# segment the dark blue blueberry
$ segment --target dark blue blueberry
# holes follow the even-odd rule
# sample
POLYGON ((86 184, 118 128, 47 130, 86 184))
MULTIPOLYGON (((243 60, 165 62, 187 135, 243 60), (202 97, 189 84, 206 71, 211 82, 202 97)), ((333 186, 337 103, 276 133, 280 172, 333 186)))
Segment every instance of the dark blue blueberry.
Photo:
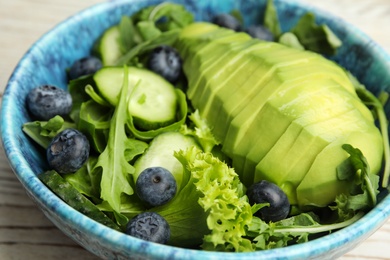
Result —
POLYGON ((49 85, 44 85, 33 89, 29 92, 26 100, 26 104, 29 111, 35 119, 40 120, 48 120, 57 115, 66 116, 71 111, 72 105, 72 98, 70 94, 66 91, 62 89, 55 86, 49 85))
POLYGON ((149 57, 148 64, 148 68, 156 73, 160 75, 170 82, 175 83, 179 78, 181 74, 182 70, 182 60, 178 52, 173 47, 162 45, 153 49, 149 57))
POLYGON ((136 191, 140 199, 144 202, 149 206, 153 207, 162 205, 166 203, 172 199, 176 193, 177 186, 176 181, 174 177, 171 172, 166 169, 162 167, 149 167, 141 172, 137 179, 136 184, 136 191))
POLYGON ((47 149, 46 154, 48 163, 51 168, 61 174, 71 173, 75 172, 80 169, 89 157, 90 145, 88 139, 79 131, 75 129, 65 129, 54 137, 52 141, 47 149))
POLYGON ((213 23, 222 27, 223 27, 236 31, 240 31, 241 29, 241 23, 238 19, 231 15, 227 13, 220 13, 222 14, 218 14, 213 17, 212 22, 213 23))
POLYGON ((170 237, 170 228, 168 223, 162 216, 155 212, 145 212, 139 214, 129 221, 126 228, 126 234, 148 241, 154 242, 162 244, 166 244, 170 237))
POLYGON ((69 78, 70 80, 79 78, 79 77, 92 74, 94 73, 101 68, 102 68, 102 64, 101 60, 96 57, 92 56, 88 56, 90 57, 85 57, 78 60, 74 62, 69 71, 69 78))
POLYGON ((275 222, 286 218, 290 211, 290 204, 288 199, 285 193, 278 186, 273 183, 263 180, 250 186, 247 191, 247 195, 249 199, 250 204, 270 203, 270 207, 264 207, 255 213, 256 216, 267 222, 271 221, 275 222))
POLYGON ((251 26, 250 26, 245 30, 248 34, 254 38, 260 39, 266 41, 274 41, 274 36, 269 29, 261 25, 253 25, 251 26))

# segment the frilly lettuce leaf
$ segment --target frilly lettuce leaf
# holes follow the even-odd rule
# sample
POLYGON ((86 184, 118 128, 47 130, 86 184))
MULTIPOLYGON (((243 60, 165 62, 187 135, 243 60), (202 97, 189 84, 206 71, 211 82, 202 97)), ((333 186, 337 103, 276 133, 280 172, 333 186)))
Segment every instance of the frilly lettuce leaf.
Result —
POLYGON ((251 241, 245 238, 246 229, 252 220, 252 211, 245 193, 245 188, 234 170, 208 152, 204 152, 195 147, 192 147, 184 151, 182 150, 175 153, 176 158, 183 164, 185 170, 183 178, 183 182, 187 181, 187 185, 181 190, 178 193, 172 201, 163 206, 152 209, 164 217, 168 222, 171 228, 171 240, 169 244, 185 246, 196 246, 203 242, 201 247, 206 250, 233 251, 253 251, 251 241))
POLYGON ((196 111, 194 112, 187 117, 193 122, 194 126, 193 128, 190 128, 186 125, 182 125, 181 129, 179 130, 184 134, 193 136, 201 146, 204 151, 207 152, 211 152, 215 146, 220 144, 215 138, 211 131, 211 129, 205 119, 201 117, 198 110, 194 110, 196 111))

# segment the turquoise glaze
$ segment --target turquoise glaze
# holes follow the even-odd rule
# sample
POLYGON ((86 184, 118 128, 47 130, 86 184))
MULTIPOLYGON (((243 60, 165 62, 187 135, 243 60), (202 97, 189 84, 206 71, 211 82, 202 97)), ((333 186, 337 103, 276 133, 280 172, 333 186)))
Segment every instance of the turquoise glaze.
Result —
MULTIPOLYGON (((53 84, 66 88, 65 70, 75 60, 88 54, 93 43, 106 28, 119 22, 121 15, 129 15, 143 7, 161 2, 157 0, 126 0, 124 1, 113 1, 94 6, 71 17, 54 28, 33 45, 19 63, 10 79, 3 97, 1 116, 1 135, 6 154, 13 170, 31 197, 54 224, 88 250, 104 259, 211 259, 309 259, 333 259, 347 252, 369 236, 385 222, 390 214, 390 196, 385 196, 376 207, 356 223, 342 230, 304 244, 279 249, 249 253, 222 253, 183 249, 146 242, 120 233, 95 222, 69 207, 44 186, 35 175, 47 168, 41 150, 21 132, 21 125, 30 119, 25 107, 25 99, 29 90, 40 84, 53 84)), ((315 11, 319 23, 326 22, 345 43, 334 60, 353 72, 363 83, 375 93, 383 89, 390 91, 390 56, 356 28, 329 14, 290 0, 275 0, 284 31, 307 11, 315 11)), ((246 25, 262 20, 262 11, 265 5, 266 0, 176 0, 175 2, 182 3, 195 13, 198 20, 209 20, 213 14, 238 9, 243 12, 246 25)), ((385 110, 390 113, 388 105, 385 110)))

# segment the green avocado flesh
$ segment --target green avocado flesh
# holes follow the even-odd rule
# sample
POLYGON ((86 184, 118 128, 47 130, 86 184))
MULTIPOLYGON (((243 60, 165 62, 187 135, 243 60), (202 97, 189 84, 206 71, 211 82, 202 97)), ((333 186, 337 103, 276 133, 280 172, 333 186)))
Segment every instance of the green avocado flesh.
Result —
POLYGON ((366 158, 373 173, 378 173, 381 167, 382 149, 382 138, 370 110, 360 101, 346 72, 335 63, 315 53, 294 49, 277 43, 265 42, 253 39, 244 33, 238 33, 209 23, 201 22, 186 27, 180 34, 176 47, 184 60, 183 69, 189 84, 187 94, 193 105, 210 124, 214 135, 222 144, 222 151, 232 159, 233 166, 246 186, 263 179, 269 180, 280 186, 286 193, 292 205, 302 211, 309 206, 324 207, 333 201, 337 195, 348 190, 349 183, 337 179, 336 169, 349 155, 340 147, 346 143, 360 149, 366 158))

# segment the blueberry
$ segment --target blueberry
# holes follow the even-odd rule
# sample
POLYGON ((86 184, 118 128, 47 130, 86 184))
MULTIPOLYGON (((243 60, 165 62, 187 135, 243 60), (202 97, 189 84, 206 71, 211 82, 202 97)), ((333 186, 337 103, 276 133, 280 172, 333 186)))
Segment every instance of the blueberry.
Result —
POLYGON ((172 47, 164 45, 162 45, 153 49, 149 57, 148 64, 148 68, 158 74, 165 78, 168 82, 174 83, 178 80, 181 74, 182 70, 182 60, 177 50, 172 47))
POLYGON ((71 67, 69 71, 69 77, 72 81, 72 79, 76 79, 82 76, 89 75, 94 73, 101 68, 102 68, 102 64, 101 60, 96 57, 92 56, 88 56, 90 57, 85 57, 75 61, 71 67))
POLYGON ((69 128, 64 130, 55 136, 48 147, 46 152, 47 160, 51 168, 61 174, 71 173, 75 172, 82 167, 83 164, 85 163, 89 156, 90 145, 88 139, 78 130, 69 128))
POLYGON ((171 172, 166 169, 162 167, 149 167, 142 171, 138 177, 136 183, 136 191, 140 199, 144 202, 149 206, 153 207, 162 205, 166 203, 171 200, 174 196, 176 192, 177 186, 176 181, 174 177, 171 172))
POLYGON ((219 26, 223 27, 236 31, 241 31, 241 24, 239 20, 233 16, 227 13, 222 13, 213 17, 212 22, 213 23, 219 26))
POLYGON ((62 89, 55 86, 49 85, 42 85, 31 90, 27 95, 26 104, 29 111, 35 119, 40 120, 48 120, 57 115, 66 116, 71 111, 72 105, 72 98, 70 94, 66 91, 62 89))
POLYGON ((128 223, 126 229, 126 234, 145 240, 158 243, 165 244, 167 243, 170 237, 170 228, 168 223, 162 216, 157 213, 153 212, 145 212, 137 215, 132 219, 128 223))
POLYGON ((246 30, 247 33, 254 38, 260 39, 266 41, 274 41, 274 36, 269 29, 264 26, 260 25, 251 25, 253 26, 249 26, 246 30))
POLYGON ((256 216, 267 222, 271 221, 275 222, 286 218, 290 211, 290 204, 288 199, 285 193, 278 186, 273 183, 263 180, 250 186, 247 192, 250 204, 270 203, 270 207, 264 207, 255 213, 256 216))

